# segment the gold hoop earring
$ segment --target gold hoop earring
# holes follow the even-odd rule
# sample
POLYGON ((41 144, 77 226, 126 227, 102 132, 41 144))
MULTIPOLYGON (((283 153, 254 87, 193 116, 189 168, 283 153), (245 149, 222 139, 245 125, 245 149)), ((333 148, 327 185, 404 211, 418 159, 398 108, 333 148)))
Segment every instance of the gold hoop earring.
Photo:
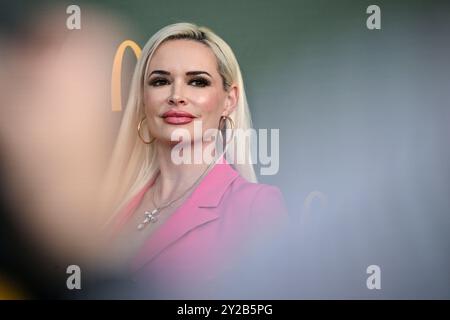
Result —
POLYGON ((145 140, 141 134, 141 129, 140 131, 143 121, 147 119, 146 118, 145 116, 139 123, 137 129, 139 138, 144 142, 142 143, 149 144, 150 144, 154 142, 156 138, 154 138, 150 141, 149 142, 145 141, 145 140))
MULTIPOLYGON (((234 122, 231 117, 227 116, 221 116, 219 122, 219 127, 218 129, 221 133, 224 140, 224 145, 228 145, 229 142, 226 136, 226 129, 227 131, 226 124, 227 120, 230 124, 231 130, 233 131, 235 125, 234 122)), ((233 137, 234 132, 231 133, 233 133, 232 135, 233 137)))
POLYGON ((221 116, 219 122, 219 130, 223 130, 227 128, 223 128, 224 126, 223 124, 224 122, 226 126, 226 122, 227 120, 230 124, 231 128, 232 131, 234 128, 234 122, 231 117, 227 116, 221 116))

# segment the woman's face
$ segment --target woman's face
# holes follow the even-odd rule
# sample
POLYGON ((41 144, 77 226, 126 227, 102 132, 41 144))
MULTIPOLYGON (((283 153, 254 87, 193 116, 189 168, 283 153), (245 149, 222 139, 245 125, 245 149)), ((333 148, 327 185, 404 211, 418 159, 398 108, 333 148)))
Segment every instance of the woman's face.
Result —
POLYGON ((202 127, 202 135, 205 130, 212 128, 218 128, 220 117, 224 115, 229 115, 235 108, 238 97, 237 87, 233 84, 227 93, 223 87, 223 81, 218 71, 217 60, 212 50, 200 42, 182 39, 183 40, 169 40, 160 45, 154 53, 147 70, 148 77, 145 81, 144 88, 144 108, 147 119, 147 124, 151 135, 161 142, 170 142, 173 131, 180 128, 187 129, 192 140, 200 137, 194 137, 194 121, 201 121, 202 127))

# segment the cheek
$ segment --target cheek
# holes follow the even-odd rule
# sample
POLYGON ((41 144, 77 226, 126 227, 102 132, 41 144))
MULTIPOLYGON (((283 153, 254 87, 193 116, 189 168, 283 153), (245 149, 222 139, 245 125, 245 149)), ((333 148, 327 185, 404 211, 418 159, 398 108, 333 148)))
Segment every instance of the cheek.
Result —
POLYGON ((207 91, 197 94, 194 101, 191 102, 198 107, 202 117, 203 123, 203 129, 204 131, 211 128, 217 128, 218 126, 220 116, 223 110, 224 98, 220 94, 215 91, 207 91))
POLYGON ((157 112, 159 108, 163 105, 166 99, 168 93, 165 92, 165 90, 149 90, 149 89, 145 91, 144 96, 144 101, 146 112, 151 113, 149 114, 157 112))
POLYGON ((223 100, 221 96, 215 92, 210 92, 206 91, 199 94, 195 95, 192 101, 196 106, 200 108, 203 115, 206 116, 209 114, 213 114, 220 113, 222 105, 223 105, 223 100))

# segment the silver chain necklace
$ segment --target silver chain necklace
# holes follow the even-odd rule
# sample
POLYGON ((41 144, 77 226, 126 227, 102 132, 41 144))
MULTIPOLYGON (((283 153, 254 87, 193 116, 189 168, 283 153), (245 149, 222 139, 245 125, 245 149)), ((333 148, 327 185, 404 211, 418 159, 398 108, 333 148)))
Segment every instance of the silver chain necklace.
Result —
POLYGON ((155 223, 158 221, 158 217, 161 211, 166 208, 171 206, 172 204, 181 199, 191 190, 192 190, 202 178, 209 170, 212 166, 212 165, 216 163, 217 159, 212 162, 190 187, 185 190, 180 196, 170 201, 163 205, 159 206, 156 205, 154 198, 156 191, 153 192, 152 197, 152 202, 154 209, 150 211, 146 210, 144 213, 144 220, 136 227, 139 231, 144 229, 149 223, 155 223))

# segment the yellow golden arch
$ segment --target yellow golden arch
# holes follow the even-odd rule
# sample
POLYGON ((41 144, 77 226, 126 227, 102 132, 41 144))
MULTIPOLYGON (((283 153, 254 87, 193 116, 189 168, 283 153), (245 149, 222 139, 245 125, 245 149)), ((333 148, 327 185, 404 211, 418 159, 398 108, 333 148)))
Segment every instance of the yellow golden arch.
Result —
POLYGON ((126 49, 130 46, 138 60, 141 54, 141 49, 138 44, 131 40, 124 40, 119 46, 117 50, 114 58, 112 71, 111 90, 111 95, 112 111, 117 112, 122 110, 121 85, 122 60, 126 49))

